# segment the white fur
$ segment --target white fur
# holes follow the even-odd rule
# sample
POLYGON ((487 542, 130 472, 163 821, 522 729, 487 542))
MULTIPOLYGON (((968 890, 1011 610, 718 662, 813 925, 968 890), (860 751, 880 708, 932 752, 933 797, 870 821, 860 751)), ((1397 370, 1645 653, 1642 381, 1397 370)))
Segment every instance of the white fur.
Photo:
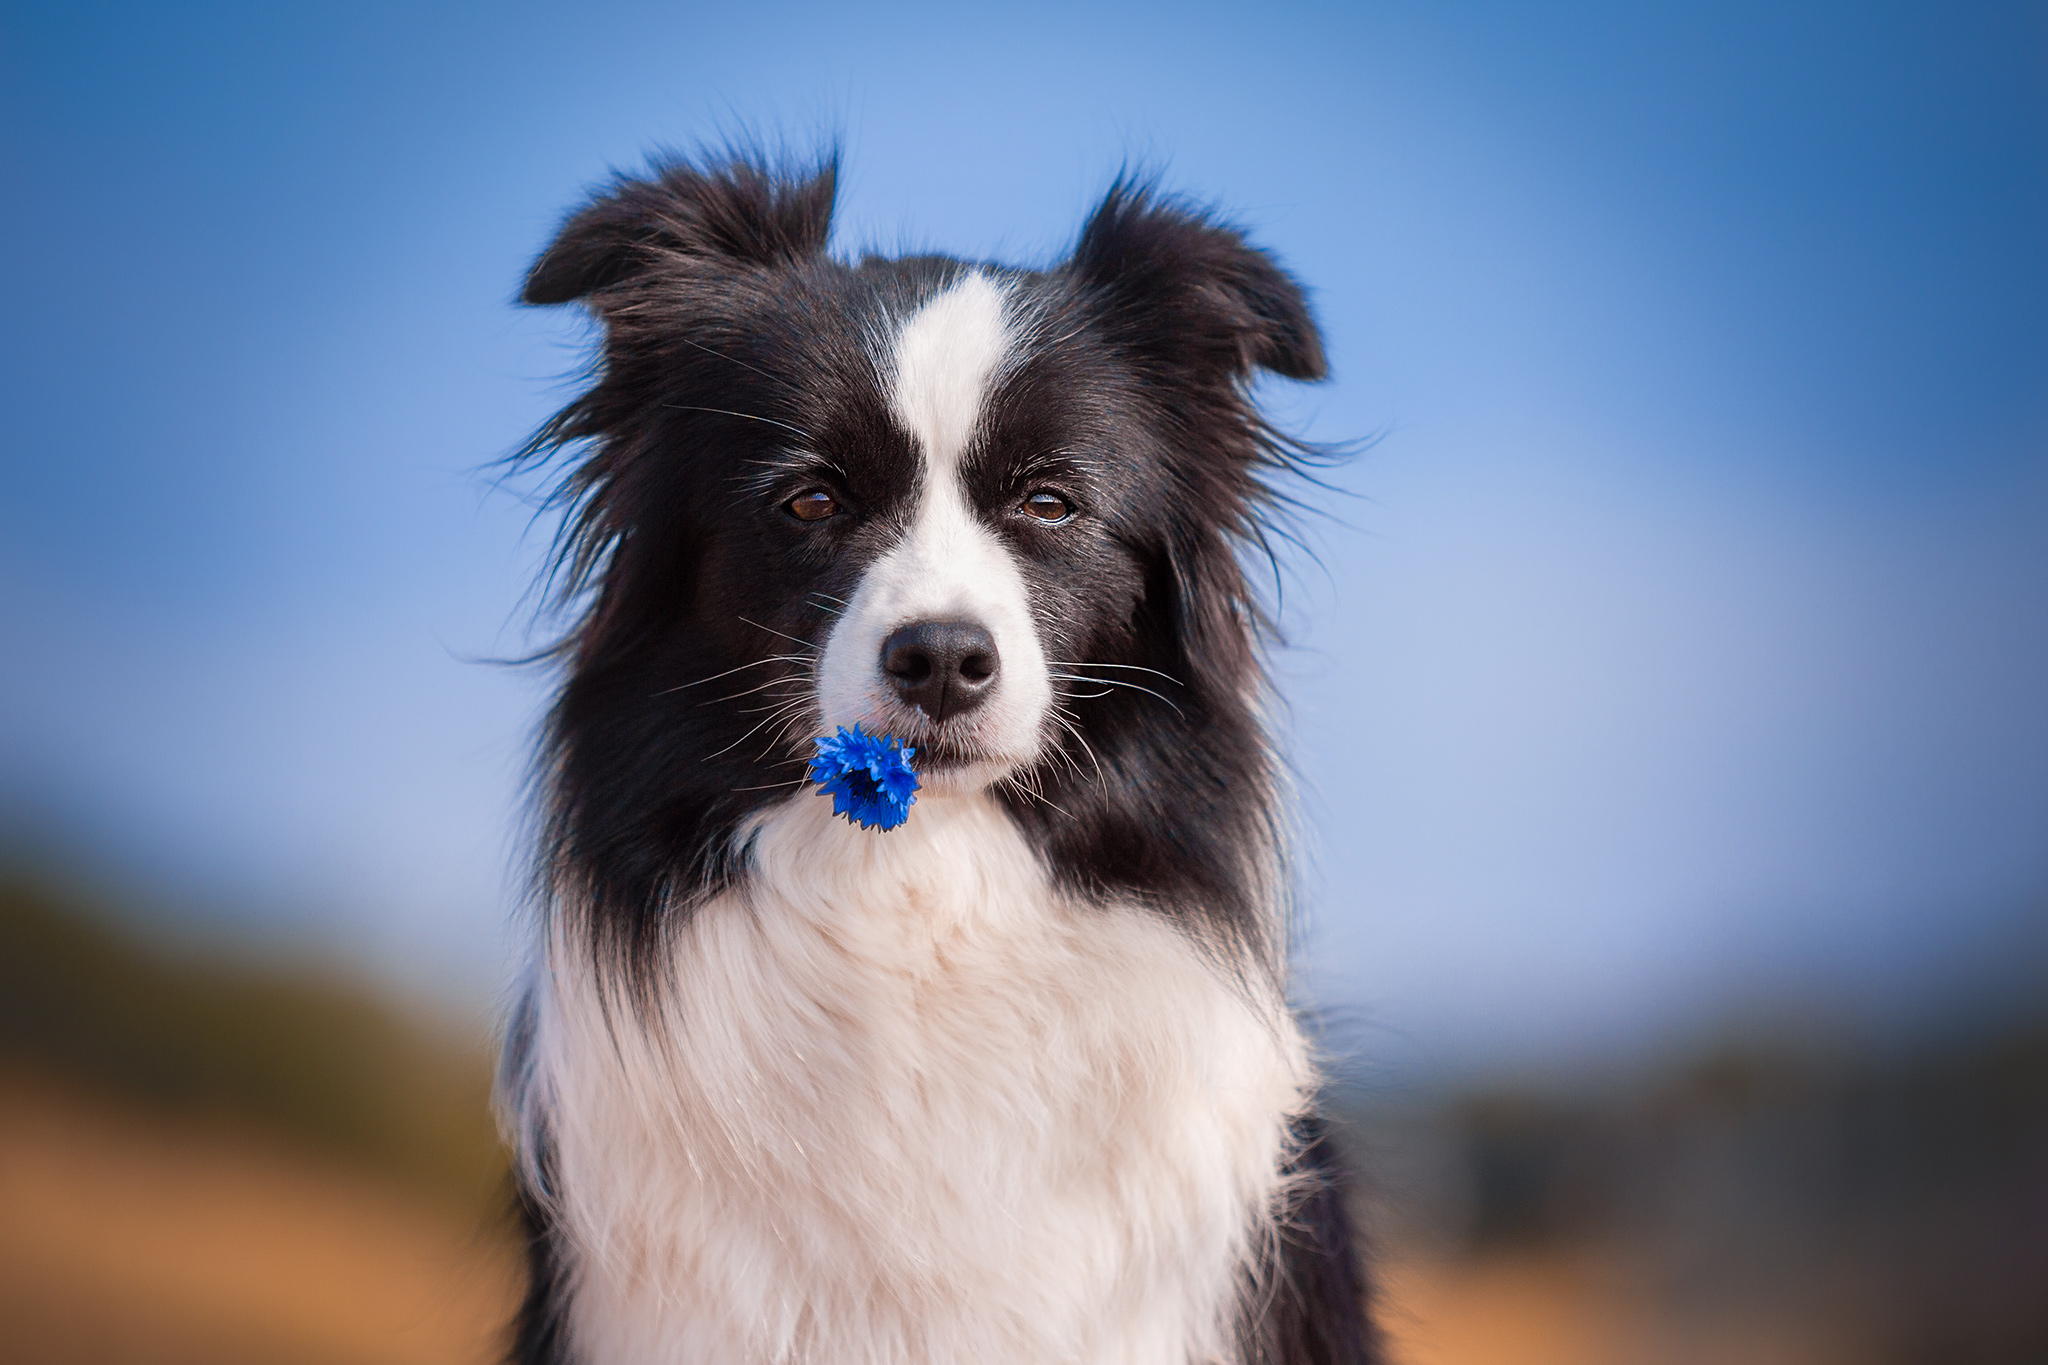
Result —
POLYGON ((1034 755, 1052 689, 1018 565, 967 504, 958 473, 1011 340, 1001 288, 971 272, 910 317, 893 344, 893 405, 922 452, 924 480, 907 534, 870 568, 829 638, 818 678, 821 718, 914 735, 930 721, 898 702, 880 674, 880 641, 912 620, 976 619, 995 635, 1002 662, 995 694, 949 735, 988 761, 925 787, 905 826, 880 836, 833 819, 828 801, 808 791, 770 808, 745 831, 749 872, 742 888, 693 908, 668 945, 670 978, 652 1006, 623 997, 576 933, 555 929, 538 976, 530 1070, 513 1091, 520 1134, 546 1133, 568 1280, 568 1332, 577 1360, 593 1365, 1196 1365, 1232 1359, 1230 1323, 1257 1240, 1271 1234, 1291 1118, 1306 1106, 1312 1079, 1301 1034, 1262 971, 1231 972, 1228 950, 1198 944, 1151 909, 1076 902, 1055 892, 1016 826, 979 787, 1034 755))
POLYGON ((898 329, 890 355, 891 402, 898 420, 919 446, 923 467, 922 484, 908 533, 869 568, 826 643, 819 671, 819 711, 826 728, 861 723, 915 741, 932 729, 927 717, 898 698, 880 669, 881 642, 898 628, 918 621, 972 621, 989 630, 996 641, 1000 669, 990 696, 968 716, 946 727, 953 740, 982 759, 962 772, 930 774, 931 791, 974 790, 1034 759, 1054 692, 1031 614, 1022 573, 1006 547, 974 513, 961 486, 960 464, 975 434, 989 387, 1000 372, 1013 342, 1002 289, 985 275, 971 271, 922 306, 898 329))
POLYGON ((831 818, 828 801, 806 794, 773 809, 754 826, 748 888, 701 905, 673 940, 673 982, 651 1020, 603 989, 585 954, 557 936, 541 984, 528 1103, 548 1127, 574 1286, 568 1330, 578 1359, 594 1365, 1049 1365, 1175 1365, 1228 1360, 1240 1269, 1279 1194, 1287 1118, 1305 1106, 1310 1077, 1301 1038, 1279 1000, 1261 998, 1153 912, 1071 902, 1054 893, 1013 824, 983 795, 921 801, 907 825, 881 838, 831 818))
POLYGON ((1012 343, 1004 290, 986 274, 971 270, 924 304, 901 326, 894 345, 892 404, 898 419, 919 443, 931 474, 954 472, 977 427, 990 382, 999 375, 1012 343))

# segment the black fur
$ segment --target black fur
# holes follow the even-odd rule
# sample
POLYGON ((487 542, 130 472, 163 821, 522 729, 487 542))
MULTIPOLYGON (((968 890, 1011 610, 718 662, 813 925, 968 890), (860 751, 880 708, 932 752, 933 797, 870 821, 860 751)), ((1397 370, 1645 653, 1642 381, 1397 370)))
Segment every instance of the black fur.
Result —
POLYGON ((555 1234, 537 1193, 521 1183, 514 1188, 515 1211, 524 1246, 527 1282, 513 1325, 513 1343, 507 1365, 566 1365, 570 1358, 563 1329, 561 1296, 565 1288, 555 1234))
MULTIPOLYGON (((906 315, 967 268, 946 257, 839 261, 826 253, 835 175, 830 163, 796 174, 737 159, 709 166, 670 161, 643 178, 619 177, 570 218, 525 281, 526 303, 582 302, 604 325, 594 383, 535 436, 523 458, 573 452, 559 496, 570 511, 556 572, 575 621, 558 649, 568 671, 544 744, 544 882, 574 887, 578 931, 645 990, 666 929, 743 872, 734 832, 799 778, 816 717, 802 711, 809 659, 865 569, 903 531, 919 458, 875 385, 871 337, 885 319, 906 315), (781 509, 794 493, 824 486, 852 515, 802 526, 781 509), (788 724, 760 725, 762 698, 798 700, 788 724)), ((1304 452, 1265 424, 1246 396, 1256 370, 1313 380, 1326 372, 1321 342, 1300 287, 1270 258, 1211 216, 1126 178, 1111 188, 1066 261, 1042 272, 991 267, 1031 309, 1034 342, 989 398, 979 442, 964 466, 970 499, 1023 565, 1048 659, 1124 667, 1137 687, 1069 688, 1070 729, 1049 734, 1044 761, 1002 799, 1059 883, 1086 894, 1140 899, 1244 963, 1277 964, 1284 947, 1249 849, 1276 842, 1271 749, 1255 713, 1265 620, 1241 559, 1265 539, 1273 479, 1304 452), (1072 491, 1085 514, 1058 533, 994 512, 1044 482, 1072 491)), ((1355 1253, 1326 1141, 1316 1132, 1304 1148, 1313 1194, 1296 1213, 1265 1318, 1245 1327, 1264 1364, 1371 1360, 1355 1253)), ((529 1365, 560 1359, 546 1283, 554 1273, 545 1228, 535 1225, 535 1280, 514 1358, 529 1365)))
POLYGON ((1245 1365, 1377 1365, 1383 1358, 1381 1338, 1367 1311, 1372 1299, 1365 1272, 1365 1258, 1345 1199, 1350 1183, 1343 1159, 1320 1116, 1310 1115, 1298 1127, 1299 1152, 1292 1171, 1298 1183, 1295 1204, 1282 1222, 1277 1264, 1259 1284, 1265 1298, 1239 1329, 1245 1365))

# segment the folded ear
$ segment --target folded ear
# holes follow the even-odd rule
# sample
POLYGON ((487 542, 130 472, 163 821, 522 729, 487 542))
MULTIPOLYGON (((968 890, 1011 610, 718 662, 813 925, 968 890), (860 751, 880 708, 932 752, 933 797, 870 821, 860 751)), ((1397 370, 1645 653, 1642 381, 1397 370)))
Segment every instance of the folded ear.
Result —
POLYGON ((571 302, 653 270, 665 262, 727 263, 763 266, 797 263, 818 256, 826 247, 835 193, 836 158, 828 158, 806 174, 777 171, 740 155, 722 165, 701 169, 680 158, 655 164, 646 177, 620 175, 571 216, 528 273, 521 295, 523 303, 543 305, 571 302))
POLYGON ((1303 381, 1323 378, 1327 372, 1322 342, 1301 286, 1264 251, 1249 245, 1238 231, 1198 209, 1160 196, 1150 184, 1121 176, 1086 223, 1067 269, 1106 300, 1105 318, 1123 343, 1169 364, 1225 369, 1233 378, 1245 378, 1257 367, 1303 381))

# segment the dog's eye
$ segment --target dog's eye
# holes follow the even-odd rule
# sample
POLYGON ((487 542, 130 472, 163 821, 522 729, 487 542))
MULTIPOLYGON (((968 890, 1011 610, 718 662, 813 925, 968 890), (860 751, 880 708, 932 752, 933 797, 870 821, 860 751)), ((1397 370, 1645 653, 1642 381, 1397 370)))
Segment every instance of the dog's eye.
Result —
POLYGON ((810 490, 795 497, 784 505, 786 511, 800 521, 815 522, 832 516, 840 510, 836 499, 823 490, 810 490))
POLYGON ((1045 522, 1052 523, 1063 521, 1073 513, 1072 505, 1063 497, 1049 490, 1040 489, 1025 497, 1022 508, 1026 513, 1045 522))

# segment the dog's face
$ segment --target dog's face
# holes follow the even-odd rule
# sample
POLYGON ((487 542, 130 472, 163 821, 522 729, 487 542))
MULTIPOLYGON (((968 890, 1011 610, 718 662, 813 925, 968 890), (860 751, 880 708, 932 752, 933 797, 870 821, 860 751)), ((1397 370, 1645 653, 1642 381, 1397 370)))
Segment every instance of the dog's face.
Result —
POLYGON ((1093 655, 1117 652, 1143 590, 1141 556, 1121 533, 1131 525, 1133 481, 1113 478, 1111 451, 1126 445, 1100 405, 1060 398, 1078 391, 1080 352, 1031 344, 1056 307, 1026 278, 934 264, 827 277, 836 297, 801 301, 813 342, 798 354, 754 354, 745 362, 759 379, 780 368, 779 384, 744 399, 774 423, 736 480, 724 480, 728 509, 705 528, 695 631, 731 616, 734 652, 769 650, 783 684, 747 677, 792 705, 763 750, 856 722, 914 745, 928 792, 981 786, 1036 765, 1057 722, 1055 683, 1093 655))
POLYGON ((799 786, 811 736, 858 723, 914 746, 924 791, 939 796, 1006 783, 1031 800, 1105 760, 1134 782, 1165 736, 1228 732, 1252 701, 1251 605, 1236 554, 1254 524, 1276 448, 1244 397, 1256 367, 1304 378, 1321 375, 1321 349, 1298 288, 1266 257, 1199 215, 1120 187, 1094 215, 1071 260, 1047 272, 1019 271, 933 258, 843 263, 825 255, 830 175, 791 181, 740 164, 714 174, 672 166, 653 179, 622 181, 571 220, 527 282, 529 302, 585 301, 607 329, 599 382, 544 431, 535 448, 591 440, 568 488, 581 504, 570 545, 593 591, 554 728, 570 856, 633 861, 657 879, 664 848, 699 862, 708 825, 723 827, 799 786))
POLYGON ((1094 439, 1056 405, 1047 405, 1027 437, 1004 429, 1002 390, 1029 383, 1025 292, 973 270, 945 281, 914 311, 883 330, 877 373, 898 440, 887 470, 874 470, 857 492, 853 463, 838 490, 822 478, 783 507, 818 536, 867 507, 886 529, 867 553, 854 555, 852 592, 831 628, 818 666, 816 702, 825 727, 858 723, 914 741, 931 785, 980 785, 1036 762, 1054 695, 1049 646, 1114 625, 1135 600, 1136 563, 1105 531, 1101 496, 1082 502, 1094 439), (1092 570, 1100 574, 1101 590, 1080 622, 1051 610, 1063 579, 1092 570))

